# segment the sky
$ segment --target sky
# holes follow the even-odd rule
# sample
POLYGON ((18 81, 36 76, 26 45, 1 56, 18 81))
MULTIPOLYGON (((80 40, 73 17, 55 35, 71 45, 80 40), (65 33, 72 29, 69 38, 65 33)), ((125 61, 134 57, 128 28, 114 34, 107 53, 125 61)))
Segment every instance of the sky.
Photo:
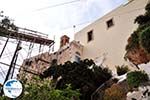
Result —
POLYGON ((13 19, 15 24, 21 27, 23 27, 42 32, 48 34, 51 39, 53 39, 54 35, 56 36, 56 41, 60 42, 59 41, 59 38, 64 34, 66 34, 71 37, 71 41, 73 38, 74 34, 86 25, 101 17, 103 15, 115 8, 121 4, 127 1, 128 0, 0 0, 0 10, 4 11, 4 15, 8 16, 12 19, 13 19), (54 5, 58 5, 59 4, 64 4, 64 5, 56 6, 57 7, 47 8, 54 5), (76 25, 76 28, 73 28, 73 25, 76 25), (75 1, 71 3, 70 4, 71 1, 75 1), (41 9, 41 8, 45 8, 46 9, 41 9), (65 4, 63 3, 67 3, 69 4, 65 4))
MULTIPOLYGON (((73 41, 74 35, 74 34, 80 30, 87 25, 91 23, 107 13, 114 9, 120 5, 128 1, 126 0, 0 0, 0 11, 4 11, 3 15, 7 16, 11 19, 15 21, 14 22, 17 26, 30 29, 32 30, 39 31, 43 33, 48 34, 50 39, 54 39, 54 35, 55 37, 55 43, 56 41, 55 47, 56 51, 59 47, 59 40, 61 36, 65 34, 68 35, 73 41), (77 27, 73 28, 74 24, 77 27)), ((2 80, 2 78, 0 74, 0 83, 2 80)), ((0 45, 0 50, 1 52, 2 45, 0 45)), ((9 68, 5 68, 6 71, 9 68)), ((4 58, 3 61, 5 61, 4 58)))

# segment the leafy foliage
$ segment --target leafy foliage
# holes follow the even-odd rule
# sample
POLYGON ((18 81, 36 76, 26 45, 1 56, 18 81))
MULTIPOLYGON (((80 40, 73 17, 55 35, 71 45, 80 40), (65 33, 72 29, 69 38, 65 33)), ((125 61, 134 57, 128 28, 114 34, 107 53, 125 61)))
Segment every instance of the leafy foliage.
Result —
POLYGON ((145 8, 146 12, 144 15, 142 15, 138 16, 135 20, 135 23, 138 23, 140 25, 146 24, 150 22, 150 3, 148 3, 145 8))
POLYGON ((145 10, 148 12, 150 12, 150 4, 148 4, 147 6, 146 4, 145 10))
POLYGON ((90 97, 93 92, 102 84, 106 81, 110 79, 112 76, 110 70, 109 70, 106 68, 101 68, 100 66, 96 66, 92 59, 90 60, 87 59, 80 61, 80 63, 72 62, 74 63, 68 62, 67 62, 63 65, 53 65, 47 69, 47 70, 42 73, 44 74, 40 76, 43 78, 45 78, 49 76, 53 76, 53 80, 58 80, 56 86, 56 88, 61 89, 65 88, 65 84, 71 84, 72 88, 75 89, 80 89, 81 95, 81 100, 90 100, 90 97), (61 78, 59 81, 58 78, 61 77, 61 78))
POLYGON ((124 88, 122 88, 118 85, 117 84, 113 84, 110 88, 106 89, 104 95, 104 100, 126 100, 125 97, 126 99, 126 94, 123 89, 124 88))
POLYGON ((25 89, 24 92, 20 98, 17 99, 20 100, 70 100, 72 99, 79 100, 79 96, 80 96, 79 90, 72 90, 72 89, 70 85, 67 85, 67 87, 65 89, 61 90, 53 88, 51 84, 50 80, 46 79, 48 80, 42 80, 38 78, 34 78, 37 80, 34 80, 34 82, 29 83, 25 85, 25 89))
POLYGON ((0 82, 0 100, 8 100, 10 98, 8 98, 1 93, 2 91, 3 86, 0 82))
POLYGON ((137 33, 135 32, 132 34, 131 34, 130 38, 128 40, 128 46, 127 44, 126 49, 127 51, 137 47, 139 47, 139 37, 137 33))
POLYGON ((8 30, 18 31, 18 27, 16 25, 15 26, 13 22, 11 22, 11 21, 8 17, 4 17, 1 21, 0 23, 0 27, 1 27, 8 30))
POLYGON ((134 71, 127 74, 127 81, 129 86, 132 87, 137 87, 142 83, 147 82, 149 79, 147 74, 143 71, 134 71))
POLYGON ((116 66, 118 76, 122 75, 128 72, 129 70, 128 66, 123 65, 121 66, 116 66))
MULTIPOLYGON (((132 33, 128 40, 128 43, 126 47, 126 51, 127 51, 126 55, 129 54, 131 54, 130 51, 132 52, 132 51, 134 52, 135 49, 140 49, 140 50, 144 49, 144 52, 147 57, 150 53, 150 30, 149 32, 150 28, 149 30, 150 22, 150 3, 148 3, 145 8, 146 11, 144 15, 142 15, 138 16, 135 20, 135 23, 138 23, 139 25, 136 31, 133 32, 133 35, 132 33)), ((132 63, 133 62, 134 64, 136 59, 130 59, 131 58, 132 58, 131 55, 129 56, 127 56, 124 58, 129 57, 129 59, 132 63)), ((146 63, 148 62, 146 58, 145 62, 144 60, 140 62, 140 64, 142 63, 146 63)), ((136 55, 136 54, 137 53, 132 53, 133 56, 136 55)), ((138 56, 141 57, 142 59, 142 56, 138 56)), ((150 60, 149 58, 148 60, 150 60)), ((139 62, 138 60, 137 62, 139 62)))
POLYGON ((9 98, 5 96, 0 96, 0 100, 9 100, 9 98))
POLYGON ((135 19, 135 23, 137 23, 141 25, 147 23, 147 20, 148 22, 150 17, 149 16, 141 15, 139 16, 135 19))
POLYGON ((142 47, 146 50, 146 52, 150 53, 150 27, 147 28, 141 32, 141 38, 140 36, 141 42, 142 47))

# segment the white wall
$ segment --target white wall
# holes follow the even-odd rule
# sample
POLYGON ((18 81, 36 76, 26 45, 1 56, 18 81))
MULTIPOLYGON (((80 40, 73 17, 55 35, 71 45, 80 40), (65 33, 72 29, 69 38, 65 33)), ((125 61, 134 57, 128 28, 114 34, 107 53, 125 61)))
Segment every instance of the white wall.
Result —
POLYGON ((93 23, 75 34, 75 40, 80 42, 84 47, 83 52, 83 58, 88 58, 97 59, 95 58, 101 56, 105 53, 107 54, 106 57, 105 65, 107 65, 112 69, 116 68, 113 66, 117 65, 121 65, 126 63, 124 60, 125 51, 125 47, 127 43, 127 40, 132 32, 135 30, 136 30, 137 26, 138 25, 134 24, 134 19, 139 15, 144 13, 145 12, 144 8, 148 1, 149 0, 134 0, 125 5, 123 5, 114 10, 93 23), (89 30, 93 30, 94 36, 94 40, 88 43, 87 40, 87 32, 91 31, 89 30), (112 18, 113 18, 114 24, 114 26, 108 29, 107 30, 106 21, 107 21, 112 18))

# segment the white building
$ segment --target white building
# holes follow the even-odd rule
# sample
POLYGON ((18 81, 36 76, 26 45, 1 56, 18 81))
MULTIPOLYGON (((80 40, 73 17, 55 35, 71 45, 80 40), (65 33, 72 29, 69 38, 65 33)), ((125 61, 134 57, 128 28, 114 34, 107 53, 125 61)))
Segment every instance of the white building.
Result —
MULTIPOLYGON (((134 23, 135 18, 140 15, 145 13, 145 7, 149 0, 129 0, 129 2, 125 4, 124 4, 107 14, 88 26, 75 34, 75 40, 71 42, 69 42, 69 38, 65 35, 61 37, 60 45, 60 49, 56 52, 51 54, 47 53, 41 54, 44 56, 36 55, 38 56, 31 58, 32 62, 31 65, 29 65, 31 69, 29 69, 35 71, 38 73, 42 73, 46 68, 50 66, 50 64, 46 62, 50 62, 54 59, 57 59, 58 63, 59 64, 63 64, 67 61, 77 61, 81 58, 82 59, 92 59, 97 63, 95 64, 99 64, 103 63, 103 65, 108 66, 111 70, 115 71, 115 66, 117 65, 121 65, 126 64, 124 65, 130 64, 124 60, 125 53, 125 49, 127 42, 127 41, 131 34, 138 26, 138 25, 134 23), (36 59, 37 57, 39 60, 37 61, 39 61, 37 64, 36 59)), ((25 63, 26 65, 26 61, 25 60, 22 67, 22 69, 25 63)), ((32 77, 30 74, 29 77, 30 75, 32 79, 32 77)))
POLYGON ((75 41, 78 41, 84 46, 83 50, 83 54, 82 59, 89 58, 93 58, 91 59, 95 60, 102 57, 102 58, 106 58, 103 60, 105 65, 109 67, 113 70, 115 69, 115 65, 119 65, 126 64, 128 63, 124 60, 125 51, 125 47, 127 43, 127 40, 133 31, 136 30, 136 29, 138 25, 136 24, 134 24, 134 19, 138 16, 142 14, 144 14, 145 10, 146 9, 144 9, 149 0, 129 0, 129 2, 125 4, 122 5, 116 9, 112 11, 96 21, 80 31, 75 34, 75 41), (104 56, 104 57, 101 56, 105 55, 104 56))

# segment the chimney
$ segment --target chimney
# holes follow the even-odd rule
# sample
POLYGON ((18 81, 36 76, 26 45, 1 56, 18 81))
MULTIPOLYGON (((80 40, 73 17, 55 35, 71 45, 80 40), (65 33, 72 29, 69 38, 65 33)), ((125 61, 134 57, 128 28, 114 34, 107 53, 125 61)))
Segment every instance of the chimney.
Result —
POLYGON ((63 35, 61 38, 60 43, 60 48, 69 43, 69 39, 70 39, 67 35, 63 35))

